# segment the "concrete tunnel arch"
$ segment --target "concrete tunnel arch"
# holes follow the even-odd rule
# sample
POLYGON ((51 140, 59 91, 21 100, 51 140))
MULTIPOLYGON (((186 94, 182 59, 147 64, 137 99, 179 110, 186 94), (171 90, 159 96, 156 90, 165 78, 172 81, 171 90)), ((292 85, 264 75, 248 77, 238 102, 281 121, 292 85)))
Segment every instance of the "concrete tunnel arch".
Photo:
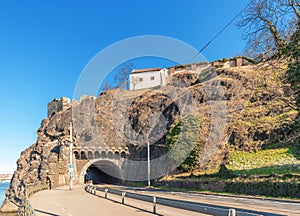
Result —
POLYGON ((86 181, 91 181, 95 184, 105 183, 108 184, 115 184, 122 183, 123 177, 121 168, 123 163, 119 160, 99 159, 93 159, 86 163, 81 170, 80 175, 80 182, 82 183, 86 183, 86 181))

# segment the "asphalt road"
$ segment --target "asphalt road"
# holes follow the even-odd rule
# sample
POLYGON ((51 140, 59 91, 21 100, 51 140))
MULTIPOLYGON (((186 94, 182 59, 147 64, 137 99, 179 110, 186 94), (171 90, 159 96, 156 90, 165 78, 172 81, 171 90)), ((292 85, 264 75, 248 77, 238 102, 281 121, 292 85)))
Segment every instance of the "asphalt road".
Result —
POLYGON ((232 197, 217 195, 212 195, 200 193, 192 192, 193 193, 185 192, 176 192, 161 190, 148 190, 144 188, 138 188, 117 186, 107 185, 101 185, 101 187, 113 187, 120 190, 126 190, 149 195, 161 196, 162 197, 181 200, 188 201, 197 202, 205 204, 209 204, 228 207, 233 208, 238 208, 247 209, 251 211, 257 211, 268 212, 276 214, 296 216, 300 216, 300 202, 289 202, 276 200, 276 201, 264 199, 260 199, 237 197, 232 197))
POLYGON ((121 197, 116 195, 109 194, 108 199, 104 199, 102 194, 99 193, 97 196, 89 194, 85 191, 83 186, 75 186, 71 192, 66 186, 64 187, 58 188, 51 190, 42 191, 35 194, 30 197, 31 206, 35 209, 36 216, 50 216, 48 215, 57 216, 93 216, 97 215, 114 216, 124 215, 133 216, 162 215, 169 216, 180 216, 184 215, 189 216, 200 216, 205 214, 196 213, 164 206, 157 206, 157 214, 152 214, 153 207, 151 203, 126 198, 125 205, 121 204, 121 197))

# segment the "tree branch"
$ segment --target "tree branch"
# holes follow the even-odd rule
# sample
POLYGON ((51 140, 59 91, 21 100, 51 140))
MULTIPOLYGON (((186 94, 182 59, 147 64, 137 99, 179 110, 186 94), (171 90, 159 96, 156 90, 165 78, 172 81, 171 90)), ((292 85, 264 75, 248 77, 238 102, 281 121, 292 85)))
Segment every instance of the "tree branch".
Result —
POLYGON ((263 21, 268 27, 275 41, 275 44, 278 50, 279 50, 285 47, 286 43, 281 37, 275 25, 269 20, 262 16, 261 12, 261 8, 258 7, 257 14, 259 19, 263 21))
POLYGON ((291 6, 294 11, 294 12, 296 15, 298 19, 299 22, 300 16, 300 12, 297 8, 297 6, 300 7, 300 2, 298 0, 294 1, 296 0, 288 0, 289 4, 289 6, 291 6))

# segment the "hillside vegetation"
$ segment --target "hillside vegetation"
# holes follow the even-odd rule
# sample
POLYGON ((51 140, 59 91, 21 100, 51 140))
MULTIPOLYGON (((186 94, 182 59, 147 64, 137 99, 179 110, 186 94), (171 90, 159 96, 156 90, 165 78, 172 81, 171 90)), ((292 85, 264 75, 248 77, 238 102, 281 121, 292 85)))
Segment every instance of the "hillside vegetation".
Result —
MULTIPOLYGON (((287 187, 293 188, 293 197, 300 197, 300 193, 297 192, 300 170, 299 115, 298 90, 293 87, 294 84, 289 81, 291 69, 289 61, 283 58, 245 67, 223 68, 216 69, 221 84, 225 87, 224 96, 226 98, 227 112, 227 122, 225 126, 224 144, 221 153, 212 157, 209 163, 204 166, 195 167, 193 172, 185 172, 187 169, 181 169, 182 173, 166 177, 161 180, 161 186, 166 184, 182 187, 204 189, 208 189, 201 183, 206 182, 213 184, 220 181, 226 182, 226 186, 219 188, 218 191, 225 191, 238 193, 255 194, 259 194, 271 196, 289 196, 290 190, 283 189, 287 187), (265 191, 261 189, 267 185, 273 189, 282 187, 282 191, 277 194, 273 190, 265 191), (225 170, 225 172, 220 168, 220 164, 225 170), (285 182, 288 185, 280 185, 285 182), (240 188, 249 188, 244 190, 240 188)), ((205 126, 207 117, 201 116, 204 120, 201 133, 209 127, 205 126)), ((197 91, 197 84, 192 84, 189 88, 197 91)), ((199 104, 200 110, 203 109, 203 105, 199 104)), ((199 140, 204 139, 200 135, 199 140)), ((198 144, 201 146, 201 140, 198 144)))

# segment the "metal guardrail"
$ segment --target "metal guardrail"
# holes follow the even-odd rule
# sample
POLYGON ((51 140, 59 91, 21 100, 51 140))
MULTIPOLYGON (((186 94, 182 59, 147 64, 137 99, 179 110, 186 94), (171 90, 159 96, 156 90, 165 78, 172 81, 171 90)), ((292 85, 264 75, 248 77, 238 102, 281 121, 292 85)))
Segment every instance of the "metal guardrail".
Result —
POLYGON ((90 193, 96 195, 98 190, 104 192, 104 198, 108 199, 107 198, 109 193, 122 196, 121 201, 123 205, 125 202, 125 197, 145 201, 153 204, 153 213, 156 213, 157 211, 156 205, 158 204, 181 209, 207 214, 218 216, 252 216, 273 215, 277 215, 272 213, 268 214, 260 213, 261 212, 254 213, 247 210, 229 208, 221 206, 217 206, 208 204, 203 204, 195 202, 185 201, 153 196, 141 194, 125 191, 117 190, 117 189, 97 187, 93 185, 86 185, 85 190, 90 193))

